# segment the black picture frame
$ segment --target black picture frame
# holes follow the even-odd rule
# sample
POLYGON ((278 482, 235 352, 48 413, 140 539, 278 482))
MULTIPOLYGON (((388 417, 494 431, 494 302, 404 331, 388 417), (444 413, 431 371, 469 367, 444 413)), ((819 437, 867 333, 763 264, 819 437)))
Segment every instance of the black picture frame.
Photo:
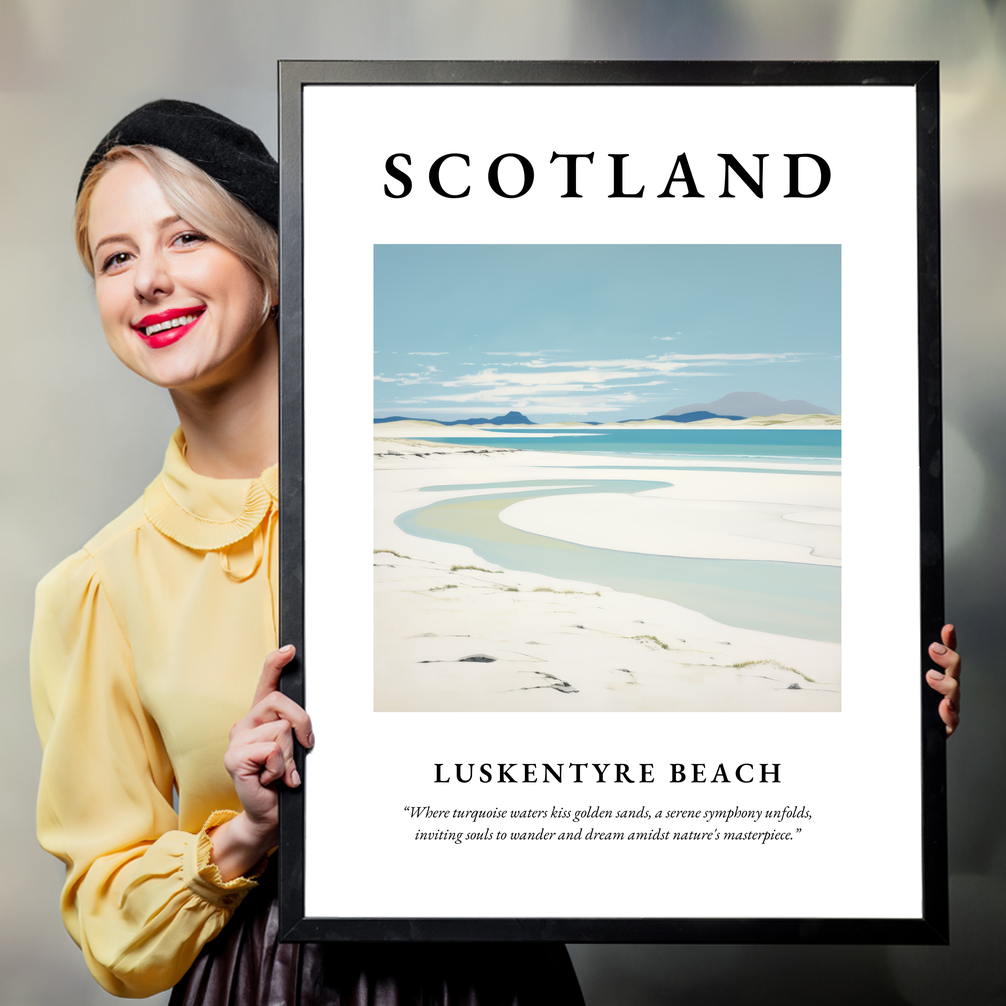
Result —
POLYGON ((935 62, 522 62, 282 61, 279 66, 281 196, 280 225, 281 449, 281 567, 280 640, 296 644, 299 653, 282 678, 283 691, 311 711, 309 673, 311 654, 305 647, 304 565, 312 560, 304 546, 304 431, 302 137, 302 102, 305 86, 381 85, 518 87, 532 85, 738 86, 760 88, 803 86, 913 87, 916 111, 919 459, 921 614, 918 658, 922 721, 919 731, 922 793, 918 838, 922 851, 922 905, 918 918, 452 918, 311 917, 305 914, 305 808, 312 796, 311 759, 298 749, 297 759, 304 785, 296 791, 282 790, 279 865, 281 931, 286 941, 529 941, 671 943, 939 944, 948 942, 948 905, 944 729, 936 713, 939 697, 924 684, 928 642, 938 639, 943 620, 942 461, 941 430, 939 158, 939 72, 935 62))

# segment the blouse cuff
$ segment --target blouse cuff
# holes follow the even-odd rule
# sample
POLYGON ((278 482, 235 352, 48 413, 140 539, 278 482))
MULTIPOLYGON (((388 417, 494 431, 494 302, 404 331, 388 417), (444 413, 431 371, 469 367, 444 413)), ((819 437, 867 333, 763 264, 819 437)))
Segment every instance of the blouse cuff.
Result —
POLYGON ((208 831, 236 817, 239 812, 232 810, 221 810, 212 812, 193 842, 186 843, 183 859, 183 876, 187 887, 200 897, 218 907, 233 910, 244 898, 248 891, 258 886, 256 880, 264 871, 269 863, 266 855, 247 875, 224 881, 218 867, 211 860, 213 846, 208 831))

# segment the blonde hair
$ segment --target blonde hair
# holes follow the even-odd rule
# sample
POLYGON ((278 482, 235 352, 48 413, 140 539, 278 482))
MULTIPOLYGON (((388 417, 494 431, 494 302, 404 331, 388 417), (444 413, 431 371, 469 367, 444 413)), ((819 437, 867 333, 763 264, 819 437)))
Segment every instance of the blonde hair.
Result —
POLYGON ((95 271, 88 239, 90 201, 98 182, 117 161, 132 158, 143 164, 150 172, 162 190, 169 205, 182 219, 237 255, 259 279, 263 288, 263 324, 278 298, 278 235, 274 228, 244 205, 199 167, 169 149, 145 145, 112 147, 94 167, 85 181, 76 202, 74 223, 76 247, 82 262, 93 279, 95 271))

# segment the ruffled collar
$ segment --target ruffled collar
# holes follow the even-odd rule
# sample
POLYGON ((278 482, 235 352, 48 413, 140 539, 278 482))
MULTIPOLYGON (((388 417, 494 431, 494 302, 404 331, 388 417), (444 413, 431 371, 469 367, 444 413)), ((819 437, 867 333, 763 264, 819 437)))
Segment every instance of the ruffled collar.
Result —
POLYGON ((186 462, 184 438, 180 426, 171 437, 162 471, 144 492, 143 505, 145 515, 159 531, 186 547, 201 551, 213 551, 226 548, 251 534, 260 524, 271 508, 275 509, 278 502, 278 465, 267 468, 258 479, 215 479, 195 473, 186 462))

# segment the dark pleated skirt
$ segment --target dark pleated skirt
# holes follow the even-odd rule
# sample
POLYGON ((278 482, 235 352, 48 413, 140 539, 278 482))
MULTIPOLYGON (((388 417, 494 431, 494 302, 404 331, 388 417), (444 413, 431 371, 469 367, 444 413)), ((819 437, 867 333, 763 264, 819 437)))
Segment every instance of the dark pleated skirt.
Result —
POLYGON ((278 908, 272 869, 259 887, 248 895, 220 936, 206 945, 183 980, 173 990, 169 1006, 583 1006, 583 998, 566 949, 562 944, 487 943, 322 943, 278 943, 278 908))

